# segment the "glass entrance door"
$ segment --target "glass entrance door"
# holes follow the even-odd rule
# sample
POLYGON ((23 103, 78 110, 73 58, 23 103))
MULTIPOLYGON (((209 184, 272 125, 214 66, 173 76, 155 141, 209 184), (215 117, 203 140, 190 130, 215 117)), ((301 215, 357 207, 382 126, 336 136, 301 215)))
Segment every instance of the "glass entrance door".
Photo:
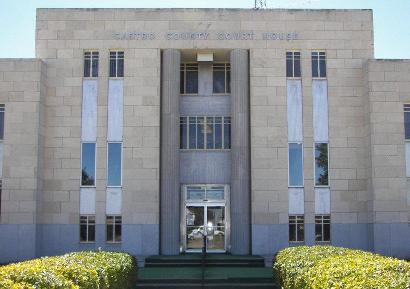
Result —
POLYGON ((186 250, 193 252, 201 252, 203 245, 203 236, 205 235, 207 239, 207 243, 206 248, 207 252, 226 252, 226 238, 225 240, 226 233, 225 204, 191 204, 186 206, 186 250))

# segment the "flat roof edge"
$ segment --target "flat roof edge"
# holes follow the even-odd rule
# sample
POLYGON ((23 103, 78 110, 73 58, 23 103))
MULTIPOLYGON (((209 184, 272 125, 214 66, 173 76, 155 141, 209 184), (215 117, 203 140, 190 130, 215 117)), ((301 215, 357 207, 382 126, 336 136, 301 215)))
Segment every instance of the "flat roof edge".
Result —
POLYGON ((36 10, 75 10, 88 11, 111 10, 132 10, 155 11, 215 11, 249 11, 268 12, 272 11, 297 12, 354 12, 365 11, 372 12, 374 9, 311 9, 293 8, 295 9, 289 8, 271 8, 265 9, 243 8, 36 8, 36 10))

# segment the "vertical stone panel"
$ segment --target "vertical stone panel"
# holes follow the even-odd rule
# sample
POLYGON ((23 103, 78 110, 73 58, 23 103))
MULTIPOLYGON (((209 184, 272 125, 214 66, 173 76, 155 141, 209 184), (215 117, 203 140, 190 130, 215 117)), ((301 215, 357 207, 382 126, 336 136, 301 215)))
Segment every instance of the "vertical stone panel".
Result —
POLYGON ((179 253, 180 243, 180 216, 179 151, 179 97, 180 75, 180 51, 172 49, 163 50, 162 60, 161 89, 161 179, 160 208, 161 212, 160 221, 160 230, 161 254, 170 255, 179 253))
POLYGON ((81 141, 96 141, 97 135, 97 80, 83 80, 83 88, 82 111, 82 130, 81 141))
POLYGON ((290 188, 288 189, 289 197, 289 214, 292 215, 303 215, 304 213, 304 189, 302 188, 290 188))
POLYGON ((321 80, 313 79, 312 82, 313 109, 313 115, 314 137, 314 142, 321 142, 326 143, 329 141, 328 132, 328 105, 327 84, 327 80, 321 80))
POLYGON ((303 142, 303 120, 302 97, 302 89, 301 80, 287 80, 287 109, 288 131, 288 142, 303 142))
POLYGON ((107 140, 110 141, 122 141, 123 137, 123 80, 109 79, 108 106, 108 117, 107 140))
POLYGON ((248 51, 241 49, 233 49, 230 54, 231 68, 231 97, 232 101, 231 106, 231 115, 232 119, 231 130, 231 154, 232 159, 231 174, 231 252, 234 254, 250 254, 250 155, 249 132, 249 70, 248 51))

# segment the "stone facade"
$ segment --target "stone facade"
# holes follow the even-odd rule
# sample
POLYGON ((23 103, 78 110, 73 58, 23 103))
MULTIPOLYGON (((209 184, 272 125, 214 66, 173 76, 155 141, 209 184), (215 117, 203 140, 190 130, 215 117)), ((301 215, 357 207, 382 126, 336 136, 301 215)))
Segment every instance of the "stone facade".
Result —
MULTIPOLYGON (((221 54, 238 49, 249 56, 249 109, 241 115, 249 118, 249 146, 240 142, 240 149, 249 152, 248 166, 250 197, 248 206, 251 225, 249 229, 250 250, 237 252, 270 255, 288 245, 288 161, 286 69, 286 51, 297 50, 301 52, 303 113, 305 244, 315 244, 314 223, 315 210, 313 140, 313 111, 311 61, 311 50, 326 50, 327 68, 329 125, 329 185, 331 193, 331 244, 376 251, 388 255, 409 257, 410 222, 410 185, 406 177, 403 103, 410 103, 410 62, 403 60, 373 60, 373 33, 372 10, 254 10, 232 9, 37 9, 36 59, 14 60, 0 59, 0 102, 6 106, 3 166, 3 188, 1 197, 0 262, 4 262, 85 249, 103 248, 126 251, 141 256, 161 253, 160 243, 167 240, 161 235, 161 187, 166 184, 160 155, 172 151, 163 147, 171 135, 161 131, 165 126, 161 113, 167 80, 162 75, 163 51, 169 49, 189 53, 214 51, 221 54), (113 245, 105 242, 105 225, 107 158, 107 102, 109 73, 109 52, 113 49, 125 51, 124 88, 122 214, 123 230, 122 243, 113 245), (79 196, 81 172, 81 116, 84 50, 99 50, 96 186, 96 241, 90 244, 79 243, 79 196), (204 33, 197 39, 176 39, 188 32, 204 33), (276 33, 277 40, 265 40, 267 33, 276 33), (232 39, 234 32, 244 33, 238 40, 232 39)), ((234 153, 231 167, 231 154, 213 153, 208 153, 208 172, 203 179, 207 181, 231 178, 230 168, 239 177, 243 172, 235 164, 241 163, 242 153, 234 153)), ((209 100, 208 107, 220 103, 223 110, 236 114, 229 97, 209 100)), ((187 164, 205 152, 193 155, 188 152, 174 158, 164 158, 187 164)), ((181 174, 172 172, 183 183, 191 178, 181 166, 181 174)), ((191 99, 180 101, 180 111, 187 111, 191 99)), ((247 88, 239 82, 236 91, 247 88)), ((167 170, 178 167, 174 162, 167 170)), ((231 208, 231 214, 239 211, 231 208)))

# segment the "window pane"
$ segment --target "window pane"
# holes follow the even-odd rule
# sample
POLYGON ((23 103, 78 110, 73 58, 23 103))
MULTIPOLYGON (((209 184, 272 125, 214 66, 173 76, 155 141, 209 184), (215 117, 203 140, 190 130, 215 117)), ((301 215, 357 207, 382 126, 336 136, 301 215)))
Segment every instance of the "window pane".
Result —
POLYGON ((289 186, 302 186, 303 184, 303 170, 302 149, 302 144, 296 143, 289 143, 289 186))
POLYGON ((197 120, 198 120, 197 131, 197 149, 204 149, 205 147, 205 128, 204 117, 198 117, 197 120))
POLYGON ((225 93, 225 71, 223 70, 215 71, 214 69, 213 74, 213 93, 225 93))
POLYGON ((322 230, 322 226, 319 222, 319 224, 315 224, 315 241, 322 241, 323 239, 322 230))
POLYGON ((118 59, 118 63, 117 66, 118 64, 117 73, 117 77, 123 77, 124 75, 124 59, 118 59))
POLYGON ((185 75, 184 73, 183 66, 181 67, 180 76, 180 93, 183 94, 185 93, 184 80, 184 75, 185 75))
POLYGON ((181 117, 180 122, 180 148, 183 149, 187 149, 187 132, 188 134, 187 127, 187 118, 185 117, 181 117))
POLYGON ((97 53, 93 55, 92 68, 92 77, 98 77, 98 68, 99 64, 98 53, 97 53))
POLYGON ((95 184, 95 143, 83 143, 82 146, 82 178, 81 185, 86 186, 94 186, 95 184))
POLYGON ((295 224, 291 224, 290 222, 289 227, 289 241, 296 241, 296 226, 295 224))
POLYGON ((107 224, 106 229, 106 240, 109 242, 113 242, 113 231, 114 227, 113 224, 107 224))
POLYGON ((196 117, 189 117, 189 149, 195 149, 197 148, 196 143, 196 130, 197 132, 196 126, 197 128, 196 121, 196 117))
MULTIPOLYGON (((405 112, 404 115, 405 134, 405 138, 406 140, 410 139, 410 112, 405 112)), ((0 129, 2 129, 4 125, 2 125, 0 129)), ((1 136, 2 138, 2 133, 1 136)), ((3 124, 3 121, 2 122, 3 124)))
POLYGON ((80 241, 82 242, 86 242, 87 240, 87 225, 80 225, 80 241))
POLYGON ((326 60, 324 59, 320 59, 320 63, 319 61, 320 67, 320 77, 326 77, 326 60))
POLYGON ((324 227, 323 230, 323 241, 330 241, 330 224, 324 224, 323 227, 324 227))
POLYGON ((85 56, 84 63, 84 77, 90 77, 90 71, 91 61, 89 57, 85 56))
POLYGON ((112 77, 116 77, 116 60, 114 59, 110 59, 110 72, 109 76, 112 77))
POLYGON ((206 125, 207 143, 207 149, 214 149, 214 118, 212 117, 207 117, 206 121, 206 125))
POLYGON ((230 149, 231 147, 230 138, 231 140, 231 118, 229 117, 225 117, 224 120, 224 148, 226 149, 230 149))
POLYGON ((95 240, 95 225, 89 225, 88 228, 88 242, 94 242, 95 240))
POLYGON ((295 52, 294 63, 294 77, 301 77, 301 71, 300 58, 300 54, 299 52, 295 52))
POLYGON ((297 226, 297 241, 304 241, 304 226, 303 222, 301 225, 300 222, 297 226))
POLYGON ((121 242, 122 228, 121 222, 120 224, 116 224, 115 227, 115 242, 121 242))
POLYGON ((187 199, 190 200, 201 200, 205 199, 205 190, 202 188, 197 188, 193 187, 195 188, 187 188, 187 199))
POLYGON ((286 55, 286 76, 289 77, 293 77, 293 53, 291 52, 287 52, 286 55))
POLYGON ((5 111, 5 107, 4 105, 0 105, 0 140, 3 140, 4 138, 4 119, 5 111))
POLYGON ((209 189, 207 189, 206 195, 206 199, 211 200, 223 200, 224 198, 224 187, 213 187, 209 189))
POLYGON ((198 72, 196 71, 186 71, 186 92, 184 93, 190 94, 194 94, 198 93, 198 72))
POLYGON ((318 67, 318 61, 319 63, 318 57, 318 53, 316 52, 312 52, 312 77, 317 77, 319 76, 318 67))
POLYGON ((110 186, 121 186, 121 174, 122 148, 122 144, 120 143, 108 143, 108 158, 107 179, 107 185, 110 186))
POLYGON ((230 69, 226 71, 227 75, 226 73, 227 88, 227 93, 231 93, 231 80, 230 69))
POLYGON ((315 185, 320 186, 327 186, 328 184, 328 144, 326 143, 318 143, 320 144, 315 144, 315 185))
POLYGON ((222 140, 223 136, 222 135, 222 117, 215 117, 215 149, 222 149, 222 140))

